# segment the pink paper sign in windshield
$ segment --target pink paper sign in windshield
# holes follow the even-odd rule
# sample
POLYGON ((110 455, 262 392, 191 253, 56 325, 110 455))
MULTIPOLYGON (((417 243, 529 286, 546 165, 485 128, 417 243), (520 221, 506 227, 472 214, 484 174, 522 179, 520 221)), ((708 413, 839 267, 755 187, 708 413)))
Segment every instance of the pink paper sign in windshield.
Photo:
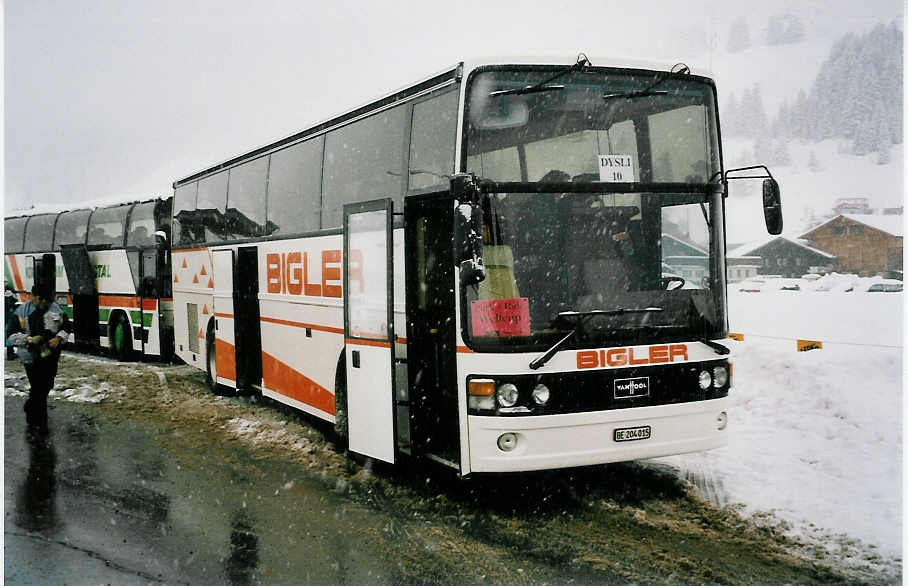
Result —
POLYGON ((498 299, 475 301, 471 302, 471 319, 473 336, 497 336, 502 337, 530 335, 530 326, 528 302, 528 298, 512 298, 510 299, 498 299))

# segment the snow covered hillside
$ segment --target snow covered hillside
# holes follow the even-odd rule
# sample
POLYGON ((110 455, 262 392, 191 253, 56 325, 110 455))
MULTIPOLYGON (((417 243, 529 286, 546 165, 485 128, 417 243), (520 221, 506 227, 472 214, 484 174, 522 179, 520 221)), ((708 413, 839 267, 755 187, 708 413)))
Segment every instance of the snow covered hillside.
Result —
POLYGON ((745 513, 757 516, 768 514, 791 524, 791 532, 823 547, 837 563, 892 563, 902 552, 902 347, 904 300, 902 293, 784 291, 745 293, 729 288, 730 330, 744 334, 743 341, 733 343, 734 375, 729 418, 730 442, 727 447, 709 452, 664 459, 703 490, 704 496, 721 505, 743 504, 745 513), (823 349, 796 352, 796 338, 823 341, 823 349), (855 546, 863 559, 853 559, 855 546))
MULTIPOLYGON (((820 217, 830 213, 838 198, 866 197, 874 210, 903 206, 903 148, 900 135, 903 96, 900 84, 892 80, 902 78, 900 34, 886 17, 869 17, 853 21, 827 20, 825 26, 804 22, 807 32, 800 42, 770 46, 759 36, 761 22, 749 21, 752 42, 742 50, 717 52, 707 58, 717 85, 726 169, 759 164, 767 165, 781 185, 785 232, 796 235, 806 230, 812 217, 820 217), (833 120, 835 112, 845 116, 847 123, 833 120), (884 84, 890 90, 874 94, 884 84), (867 114, 861 118, 853 109, 867 114)), ((728 205, 729 243, 758 240, 763 233, 759 181, 735 181, 730 183, 728 205)))

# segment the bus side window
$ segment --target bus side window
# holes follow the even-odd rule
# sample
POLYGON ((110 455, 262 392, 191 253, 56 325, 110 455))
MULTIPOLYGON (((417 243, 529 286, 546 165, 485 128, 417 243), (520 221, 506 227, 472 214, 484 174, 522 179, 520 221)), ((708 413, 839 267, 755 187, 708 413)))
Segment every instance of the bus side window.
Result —
POLYGON ((450 91, 439 96, 414 104, 410 144, 408 183, 408 192, 417 191, 447 185, 449 176, 453 173, 455 144, 456 140, 456 127, 458 92, 450 91))

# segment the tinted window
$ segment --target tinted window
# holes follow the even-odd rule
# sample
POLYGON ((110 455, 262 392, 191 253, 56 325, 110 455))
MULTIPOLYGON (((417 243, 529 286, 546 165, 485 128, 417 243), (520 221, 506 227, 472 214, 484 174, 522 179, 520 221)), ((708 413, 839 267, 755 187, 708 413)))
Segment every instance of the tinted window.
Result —
POLYGON ((96 209, 90 219, 88 238, 88 245, 109 245, 113 247, 122 247, 124 243, 124 227, 126 223, 126 218, 131 205, 123 205, 114 207, 96 209))
POLYGON ((57 214, 33 215, 26 224, 25 242, 24 251, 50 251, 52 247, 54 224, 57 214))
POLYGON ((62 245, 77 244, 84 244, 86 236, 88 221, 91 214, 91 210, 77 210, 63 213, 59 216, 55 229, 54 246, 55 250, 60 250, 62 245))
POLYGON ((154 214, 155 202, 149 202, 136 205, 129 217, 129 228, 127 232, 127 246, 143 247, 154 246, 155 242, 154 232, 156 231, 154 214))
POLYGON ((418 190, 448 184, 448 178, 444 176, 453 174, 456 131, 457 105, 458 94, 455 90, 445 94, 414 105, 410 146, 409 169, 409 191, 418 190))
POLYGON ((332 228, 341 226, 343 204, 392 197, 397 205, 402 205, 403 177, 403 148, 405 113, 404 107, 400 106, 364 119, 329 133, 326 139, 324 170, 324 186, 322 214, 322 227, 332 228))
POLYGON ((173 242, 177 245, 187 245, 203 241, 204 233, 200 226, 195 221, 196 217, 195 213, 198 183, 194 182, 178 187, 175 191, 173 209, 174 214, 173 233, 173 242))
POLYGON ((258 236, 264 234, 266 178, 268 169, 268 157, 262 157, 230 169, 226 219, 228 237, 239 238, 258 236))
POLYGON ((28 218, 26 217, 7 219, 5 222, 4 238, 5 246, 5 254, 13 253, 22 251, 25 224, 28 218))
POLYGON ((166 245, 169 246, 171 241, 172 208, 173 198, 166 198, 159 202, 156 209, 156 229, 159 230, 164 231, 166 235, 166 245))
POLYGON ((320 229, 321 171, 324 137, 322 136, 271 154, 267 209, 268 223, 268 233, 285 234, 305 232, 320 229))
POLYGON ((225 229, 224 215, 226 208, 228 173, 224 171, 200 180, 198 186, 197 203, 196 207, 197 219, 204 228, 204 241, 215 241, 224 239, 225 229))

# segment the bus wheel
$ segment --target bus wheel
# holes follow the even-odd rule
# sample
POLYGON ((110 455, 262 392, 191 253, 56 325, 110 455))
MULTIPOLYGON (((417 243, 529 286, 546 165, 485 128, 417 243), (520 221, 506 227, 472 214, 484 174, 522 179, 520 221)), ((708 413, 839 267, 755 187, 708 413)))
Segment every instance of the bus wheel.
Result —
POLYGON ((112 325, 112 331, 110 339, 110 346, 113 354, 119 361, 128 361, 131 355, 133 344, 130 328, 127 319, 120 314, 114 321, 112 325))
POLYGON ((347 442, 348 434, 347 399, 346 392, 346 377, 345 362, 343 356, 338 363, 336 371, 335 384, 335 420, 334 429, 339 441, 343 444, 347 442))
POLYGON ((216 394, 218 393, 216 356, 215 343, 214 326, 210 324, 206 336, 206 382, 210 390, 216 394))

